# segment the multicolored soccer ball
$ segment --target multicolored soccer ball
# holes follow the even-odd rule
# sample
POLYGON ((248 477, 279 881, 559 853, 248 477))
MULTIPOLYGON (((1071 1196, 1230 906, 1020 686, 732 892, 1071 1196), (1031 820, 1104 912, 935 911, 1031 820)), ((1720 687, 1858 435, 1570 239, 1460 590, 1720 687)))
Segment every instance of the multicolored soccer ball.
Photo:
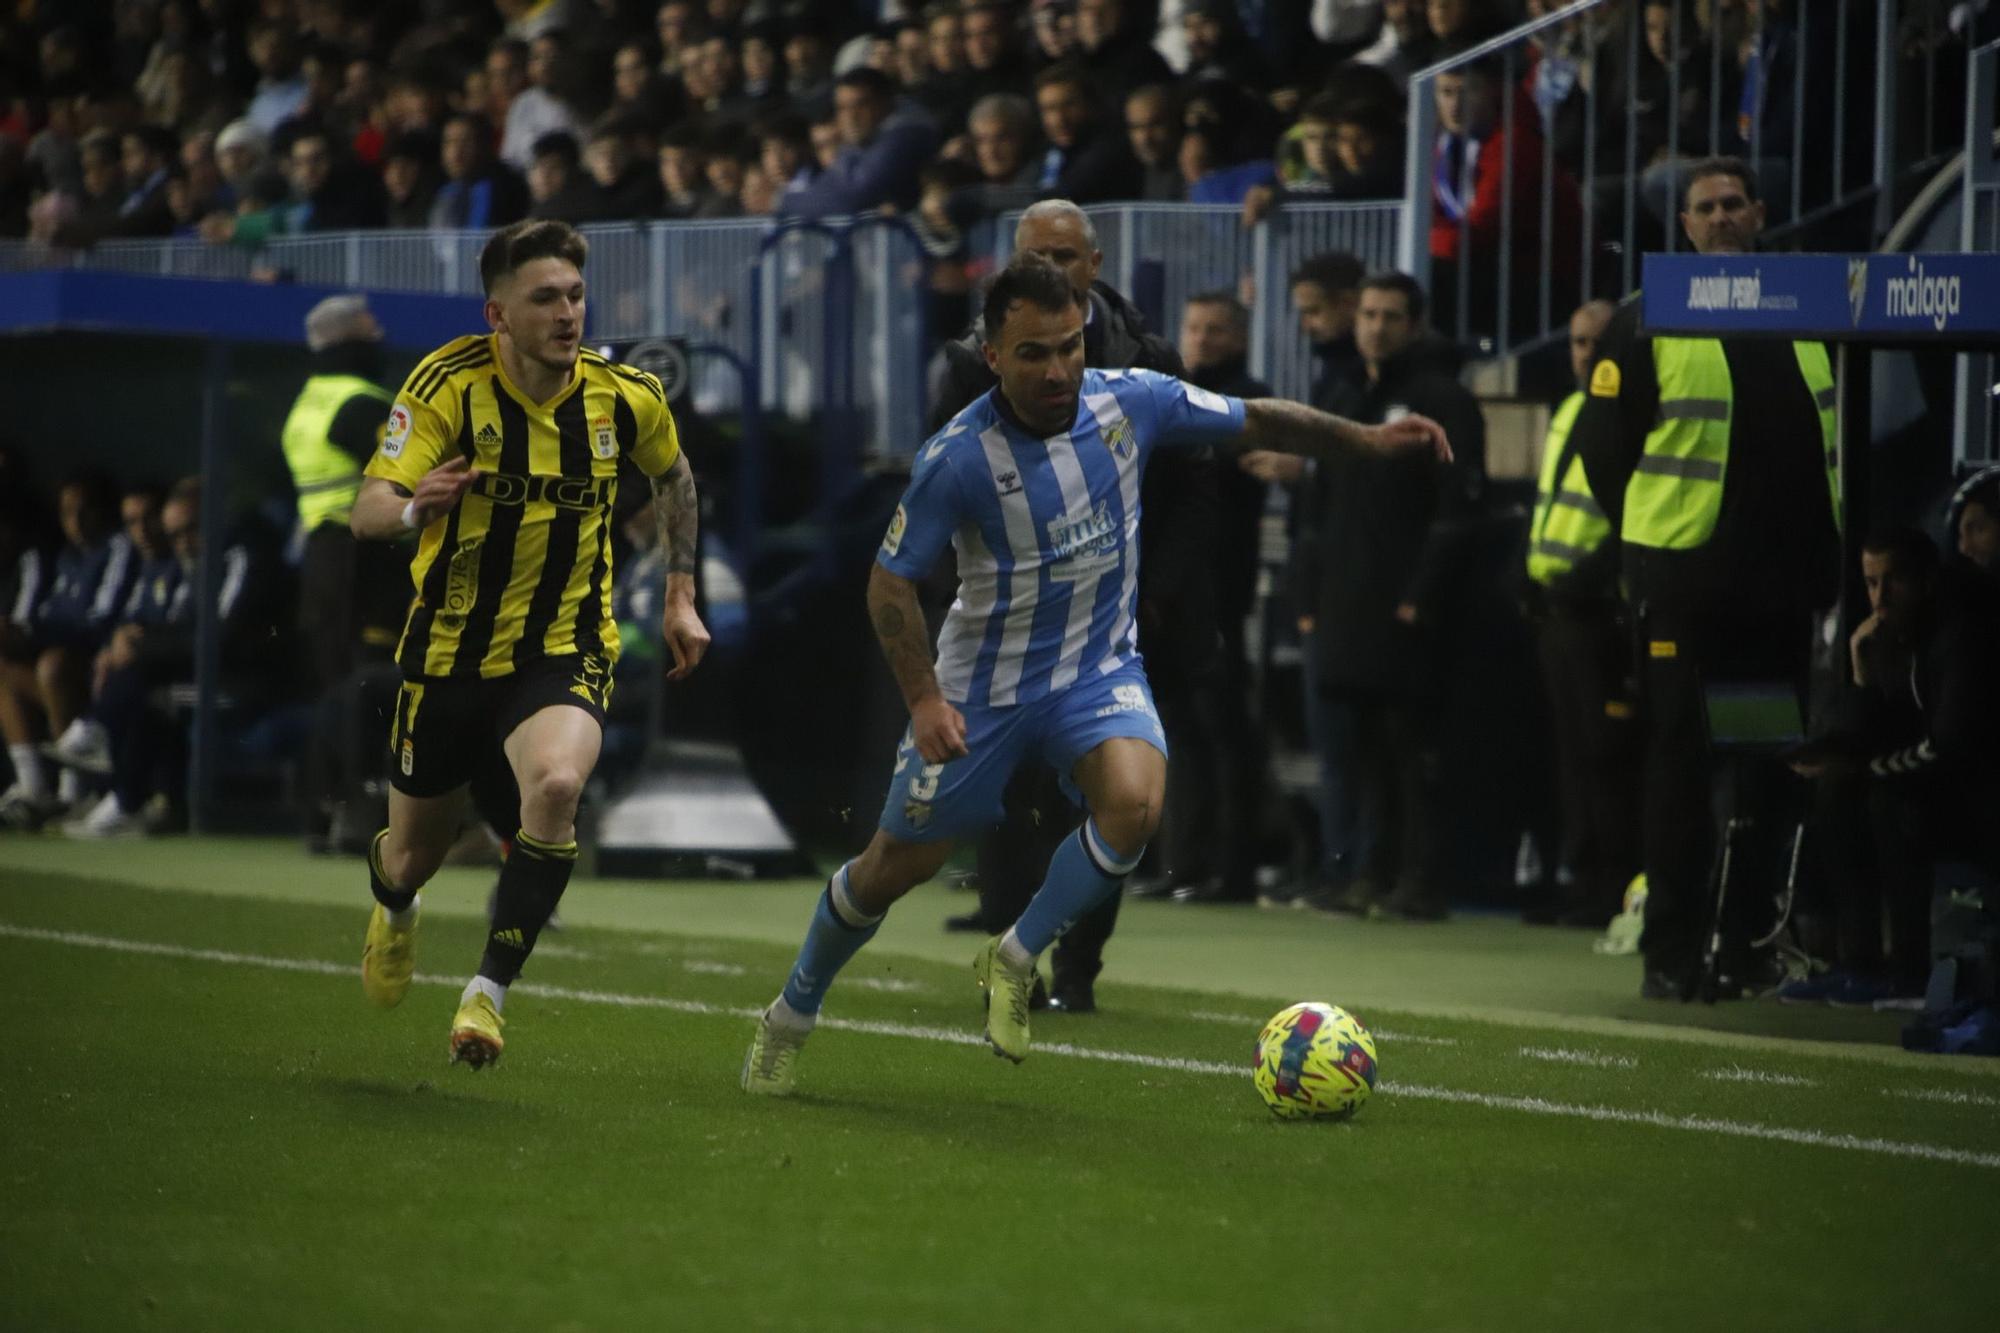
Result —
POLYGON ((1325 1002, 1300 1002, 1280 1012, 1265 1025, 1257 1040, 1252 1082, 1271 1110, 1282 1118, 1346 1119, 1354 1114, 1373 1091, 1379 1073, 1374 1040, 1368 1030, 1347 1011, 1325 1002))

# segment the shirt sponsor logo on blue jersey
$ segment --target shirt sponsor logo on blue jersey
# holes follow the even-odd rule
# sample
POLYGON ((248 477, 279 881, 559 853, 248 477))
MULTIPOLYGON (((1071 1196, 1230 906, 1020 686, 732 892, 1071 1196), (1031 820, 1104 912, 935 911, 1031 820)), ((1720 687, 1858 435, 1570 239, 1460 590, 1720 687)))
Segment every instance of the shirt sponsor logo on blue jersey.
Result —
POLYGON ((1080 578, 1098 572, 1116 561, 1121 549, 1121 526, 1111 513, 1109 501, 1100 501, 1087 517, 1072 521, 1065 516, 1047 522, 1051 576, 1058 579, 1080 578))

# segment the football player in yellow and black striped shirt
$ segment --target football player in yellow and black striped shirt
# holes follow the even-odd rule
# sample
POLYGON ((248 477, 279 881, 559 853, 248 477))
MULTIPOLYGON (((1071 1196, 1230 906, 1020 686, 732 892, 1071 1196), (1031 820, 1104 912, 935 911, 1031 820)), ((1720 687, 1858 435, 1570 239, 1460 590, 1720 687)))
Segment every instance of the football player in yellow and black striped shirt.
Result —
POLYGON ((418 890, 433 874, 456 836, 467 785, 483 766, 506 764, 521 794, 520 827, 500 877, 489 937, 477 975, 465 990, 451 1033, 452 1056, 478 1069, 500 1055, 503 1000, 566 886, 576 855, 574 819, 581 791, 596 762, 619 636, 611 611, 611 518, 620 461, 628 458, 650 478, 669 572, 663 630, 680 679, 697 666, 710 640, 693 607, 697 517, 694 483, 658 379, 583 350, 586 241, 565 223, 531 220, 492 236, 480 257, 490 335, 459 338, 419 363, 397 397, 353 510, 352 530, 366 540, 422 531, 412 570, 416 591, 397 652, 403 681, 392 734, 390 822, 370 848, 369 867, 375 899, 363 960, 364 990, 379 1006, 400 1003, 413 974, 418 890))

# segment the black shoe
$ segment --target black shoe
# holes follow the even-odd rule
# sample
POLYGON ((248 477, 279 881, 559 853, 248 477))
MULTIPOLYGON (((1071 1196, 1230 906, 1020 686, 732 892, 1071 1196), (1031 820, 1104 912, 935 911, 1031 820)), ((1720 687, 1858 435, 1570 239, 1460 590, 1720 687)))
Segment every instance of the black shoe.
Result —
POLYGON ((977 910, 968 913, 948 916, 943 923, 944 930, 948 932, 956 932, 986 934, 982 914, 977 910))
POLYGON ((1254 900, 1242 887, 1218 877, 1196 883, 1181 886, 1174 891, 1172 900, 1179 903, 1201 905, 1243 904, 1254 900))
POLYGON ((1048 994, 1047 1005, 1050 1010, 1073 1014, 1087 1014, 1096 1012, 1093 981, 1070 977, 1058 977, 1048 994))
POLYGON ((1668 1000, 1685 1002, 1690 998, 1689 987, 1683 969, 1656 967, 1648 965, 1643 977, 1640 995, 1643 1000, 1668 1000))

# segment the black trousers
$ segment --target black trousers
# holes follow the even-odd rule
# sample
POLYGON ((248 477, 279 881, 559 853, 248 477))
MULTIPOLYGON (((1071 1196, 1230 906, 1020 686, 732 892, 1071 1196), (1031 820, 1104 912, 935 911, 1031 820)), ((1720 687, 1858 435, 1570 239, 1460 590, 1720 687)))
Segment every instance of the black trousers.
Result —
POLYGON ((1838 967, 1920 989, 1929 971, 1931 864, 1922 849, 1920 812, 1908 801, 1863 773, 1825 775, 1814 784, 1809 832, 1814 878, 1824 890, 1819 902, 1802 904, 1802 911, 1816 906, 1832 929, 1815 945, 1829 949, 1838 967))
MULTIPOLYGON (((1031 762, 1017 771, 1003 795, 1003 821, 978 845, 977 882, 983 928, 990 934, 1000 934, 1014 924, 1046 877, 1049 862, 1058 846, 1081 822, 1080 813, 1062 792, 1056 773, 1045 765, 1031 762)), ((1051 960, 1056 980, 1092 981, 1102 971, 1104 947, 1115 929, 1123 893, 1122 888, 1075 923, 1056 943, 1051 960)))
POLYGON ((1639 865, 1638 720, 1629 685, 1630 633, 1608 608, 1552 607, 1536 626, 1538 654, 1550 707, 1561 823, 1558 862, 1576 876, 1565 906, 1614 914, 1639 865))
POLYGON ((1263 759, 1260 733, 1249 712, 1250 684, 1241 631, 1225 633, 1220 668, 1182 690, 1161 692, 1157 699, 1170 750, 1163 824, 1159 838, 1168 875, 1176 881, 1192 883, 1219 877, 1229 894, 1247 900, 1254 896, 1257 841, 1260 826, 1263 759))
POLYGON ((1649 890, 1641 948, 1649 968, 1681 969, 1697 961, 1711 906, 1710 887, 1725 810, 1717 808, 1719 790, 1734 813, 1757 816, 1757 832, 1743 846, 1733 867, 1725 940, 1739 945, 1782 875, 1790 844, 1780 820, 1791 775, 1774 760, 1731 760, 1725 770, 1710 751, 1703 687, 1732 682, 1789 682, 1803 697, 1810 641, 1808 613, 1801 611, 1699 615, 1645 615, 1642 626, 1645 735, 1642 786, 1642 855, 1649 890))
POLYGON ((1361 850, 1352 877, 1372 885, 1377 893, 1394 891, 1408 897, 1427 897, 1435 887, 1433 841, 1438 826, 1438 766, 1432 724, 1434 703, 1393 694, 1336 694, 1351 708, 1351 746, 1347 778, 1359 833, 1355 841, 1361 850))

